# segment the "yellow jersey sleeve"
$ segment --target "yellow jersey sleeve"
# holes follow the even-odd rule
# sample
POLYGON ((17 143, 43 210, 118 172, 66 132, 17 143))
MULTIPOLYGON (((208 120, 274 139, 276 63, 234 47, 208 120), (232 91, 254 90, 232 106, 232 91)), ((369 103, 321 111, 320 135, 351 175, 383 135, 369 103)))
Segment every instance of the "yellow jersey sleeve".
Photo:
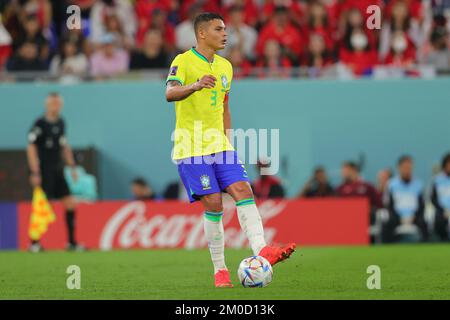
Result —
POLYGON ((232 63, 228 63, 229 71, 230 78, 228 87, 226 91, 226 94, 229 94, 231 87, 231 85, 233 77, 233 68, 231 64, 232 63))
POLYGON ((177 55, 173 61, 170 67, 169 73, 166 81, 166 85, 168 81, 178 81, 181 85, 185 85, 186 79, 186 68, 184 60, 181 55, 177 55))

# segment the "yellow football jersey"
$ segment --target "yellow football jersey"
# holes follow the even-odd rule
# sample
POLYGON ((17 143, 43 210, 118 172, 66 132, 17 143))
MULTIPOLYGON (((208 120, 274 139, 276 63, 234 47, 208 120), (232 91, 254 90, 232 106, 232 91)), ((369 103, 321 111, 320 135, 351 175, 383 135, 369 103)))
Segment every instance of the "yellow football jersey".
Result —
POLYGON ((224 132, 223 113, 223 105, 225 97, 230 89, 233 73, 231 62, 218 55, 214 55, 213 61, 211 62, 193 48, 176 56, 171 65, 168 77, 166 82, 173 80, 177 81, 182 85, 189 85, 196 82, 206 75, 213 75, 217 80, 214 88, 204 88, 195 92, 183 100, 175 101, 176 121, 176 129, 173 136, 174 144, 174 148, 172 156, 174 160, 197 156, 208 155, 227 150, 234 150, 227 138, 224 132))

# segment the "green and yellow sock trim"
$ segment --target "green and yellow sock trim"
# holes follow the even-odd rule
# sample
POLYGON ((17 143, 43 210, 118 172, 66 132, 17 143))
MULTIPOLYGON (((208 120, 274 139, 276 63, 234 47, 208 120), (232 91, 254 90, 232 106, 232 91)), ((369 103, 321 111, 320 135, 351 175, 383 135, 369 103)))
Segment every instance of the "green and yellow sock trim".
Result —
POLYGON ((248 199, 243 199, 239 201, 236 202, 236 206, 241 206, 255 204, 255 202, 253 198, 246 198, 248 199))
POLYGON ((218 222, 222 219, 223 213, 224 212, 213 212, 205 211, 204 216, 207 219, 213 222, 218 222))

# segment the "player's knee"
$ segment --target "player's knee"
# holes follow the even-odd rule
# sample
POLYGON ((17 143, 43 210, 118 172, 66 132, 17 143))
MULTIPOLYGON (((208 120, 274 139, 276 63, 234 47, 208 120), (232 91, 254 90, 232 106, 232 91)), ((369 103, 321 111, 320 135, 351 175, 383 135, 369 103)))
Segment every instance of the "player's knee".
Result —
POLYGON ((75 209, 76 205, 76 202, 74 198, 70 196, 63 199, 63 201, 64 207, 69 210, 71 210, 75 209))
POLYGON ((206 210, 209 211, 215 212, 219 212, 223 211, 222 198, 220 194, 218 195, 214 194, 212 195, 207 195, 202 197, 202 201, 204 205, 206 210))
POLYGON ((254 196, 251 188, 249 184, 247 183, 240 183, 233 186, 233 192, 237 201, 240 200, 244 199, 253 198, 254 196))

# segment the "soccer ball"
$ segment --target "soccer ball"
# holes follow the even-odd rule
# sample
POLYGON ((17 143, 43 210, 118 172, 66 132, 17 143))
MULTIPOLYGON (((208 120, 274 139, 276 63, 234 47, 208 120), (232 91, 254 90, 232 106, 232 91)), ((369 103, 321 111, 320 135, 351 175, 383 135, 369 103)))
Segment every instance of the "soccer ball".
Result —
POLYGON ((256 287, 264 287, 268 285, 272 280, 273 272, 272 267, 268 261, 264 257, 260 256, 252 256, 243 260, 240 264, 238 270, 238 277, 240 282, 243 286, 247 288, 256 287))

